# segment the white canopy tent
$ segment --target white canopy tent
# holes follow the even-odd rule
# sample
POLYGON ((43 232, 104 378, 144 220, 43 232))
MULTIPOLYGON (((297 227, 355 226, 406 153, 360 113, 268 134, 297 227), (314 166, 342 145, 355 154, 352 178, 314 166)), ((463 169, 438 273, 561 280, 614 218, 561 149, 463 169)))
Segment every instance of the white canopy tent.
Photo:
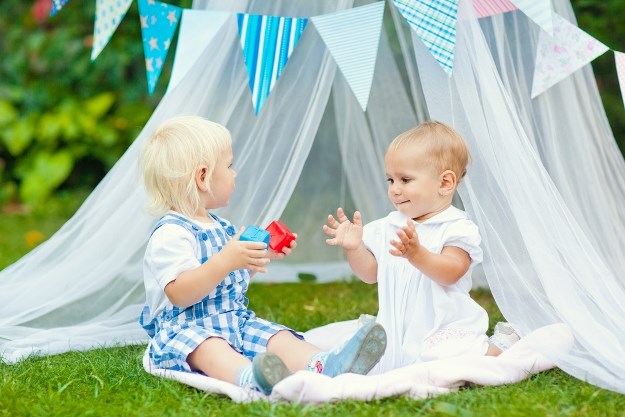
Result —
MULTIPOLYGON (((460 191, 463 206, 480 227, 485 251, 484 274, 501 312, 524 333, 551 323, 565 322, 577 340, 570 354, 556 361, 569 374, 605 388, 625 393, 625 300, 623 246, 624 215, 618 210, 625 201, 625 165, 610 130, 589 66, 530 100, 533 63, 539 28, 519 11, 477 21, 472 15, 469 0, 462 2, 453 73, 449 79, 390 2, 385 7, 385 21, 367 112, 363 112, 316 30, 309 24, 286 68, 259 115, 254 114, 234 16, 228 20, 175 87, 167 93, 137 139, 71 219, 52 238, 0 273, 0 353, 6 362, 13 362, 33 352, 47 354, 106 345, 145 342, 146 335, 136 322, 144 302, 141 263, 145 243, 154 220, 143 213, 145 196, 137 171, 137 156, 142 142, 164 119, 181 114, 197 114, 226 125, 233 135, 237 188, 229 206, 219 212, 237 225, 264 225, 279 217, 300 235, 298 251, 286 262, 274 262, 265 280, 296 280, 299 273, 314 273, 320 281, 340 279, 350 273, 338 250, 325 245, 321 227, 327 215, 339 206, 361 210, 366 222, 385 215, 391 208, 386 198, 383 153, 393 136, 430 117, 454 125, 467 139, 474 159, 460 191)), ((272 15, 309 17, 354 7, 352 0, 310 0, 241 1, 196 1, 193 8, 272 15)), ((554 11, 569 20, 575 20, 568 0, 553 0, 554 11)))

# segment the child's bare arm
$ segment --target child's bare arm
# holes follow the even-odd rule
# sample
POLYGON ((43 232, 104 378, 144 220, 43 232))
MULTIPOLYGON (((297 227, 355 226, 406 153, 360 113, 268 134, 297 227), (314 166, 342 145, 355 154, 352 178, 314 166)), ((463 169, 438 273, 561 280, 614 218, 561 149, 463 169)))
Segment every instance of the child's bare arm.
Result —
POLYGON ((265 243, 261 242, 241 241, 238 238, 243 229, 225 245, 223 249, 197 268, 180 273, 177 278, 165 286, 165 293, 173 305, 180 307, 187 307, 200 301, 210 293, 229 273, 238 269, 249 269, 251 273, 260 272, 267 272, 265 267, 270 261, 265 243))
POLYGON ((332 215, 328 215, 327 224, 323 226, 324 232, 331 237, 325 241, 330 245, 336 245, 342 247, 352 270, 361 280, 367 283, 373 283, 377 282, 377 261, 371 252, 366 248, 362 239, 363 235, 362 219, 359 211, 354 212, 353 224, 346 216, 342 208, 337 208, 337 220, 332 215))
POLYGON ((454 285, 468 270, 471 263, 471 258, 467 252, 457 247, 451 246, 444 247, 440 254, 433 253, 421 245, 414 225, 411 220, 408 220, 407 225, 397 232, 398 240, 391 241, 392 248, 389 252, 395 256, 405 257, 409 262, 423 273, 441 285, 454 285))

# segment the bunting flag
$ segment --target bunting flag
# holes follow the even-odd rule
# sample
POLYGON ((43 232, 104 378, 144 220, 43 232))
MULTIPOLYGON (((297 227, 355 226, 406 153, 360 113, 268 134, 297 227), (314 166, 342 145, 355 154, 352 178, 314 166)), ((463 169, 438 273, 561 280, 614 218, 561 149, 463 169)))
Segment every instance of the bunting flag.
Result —
POLYGON ((354 93, 364 112, 367 106, 374 71, 383 19, 384 2, 376 2, 368 5, 334 13, 313 17, 311 19, 354 93))
POLYGON ((139 10, 146 66, 146 70, 149 93, 151 95, 154 90, 159 77, 174 34, 179 22, 181 13, 181 8, 154 0, 139 0, 139 10))
POLYGON ((553 13, 551 4, 551 0, 511 0, 514 5, 528 16, 533 21, 541 27, 546 32, 551 36, 553 36, 553 13))
POLYGON ((541 31, 537 48, 537 52, 531 96, 533 98, 579 69, 607 51, 609 48, 558 15, 553 14, 554 33, 552 37, 541 31))
POLYGON ((52 3, 50 12, 50 16, 54 16, 70 1, 68 0, 52 0, 52 3))
POLYGON ((451 76, 453 65, 455 44, 456 42, 456 26, 458 11, 458 0, 392 0, 398 10, 420 37, 436 60, 447 73, 451 76))
POLYGON ((249 83, 252 94, 253 104, 257 115, 284 69, 290 56, 295 48, 308 21, 306 18, 295 18, 259 15, 237 14, 237 19, 241 44, 249 79, 249 83))
POLYGON ((517 10, 517 7, 509 0, 473 0, 473 5, 477 18, 482 18, 505 13, 510 11, 517 10))
POLYGON ((200 10, 184 9, 182 15, 171 76, 168 87, 169 90, 174 88, 197 60, 229 17, 231 13, 200 10))
POLYGON ((625 54, 621 52, 614 51, 616 66, 617 74, 620 87, 620 90, 624 104, 625 106, 625 54))
POLYGON ((96 12, 91 60, 94 61, 107 44, 111 37, 125 15, 133 0, 96 0, 96 12))

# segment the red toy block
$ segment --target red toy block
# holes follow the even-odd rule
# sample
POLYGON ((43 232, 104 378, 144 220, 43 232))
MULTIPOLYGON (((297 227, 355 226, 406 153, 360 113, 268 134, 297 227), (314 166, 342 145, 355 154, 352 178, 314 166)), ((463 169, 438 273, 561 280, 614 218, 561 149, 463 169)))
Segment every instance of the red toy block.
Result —
POLYGON ((284 247, 289 247, 291 242, 296 238, 284 223, 276 220, 271 222, 265 229, 270 233, 270 239, 269 246, 273 251, 277 253, 281 253, 284 247))

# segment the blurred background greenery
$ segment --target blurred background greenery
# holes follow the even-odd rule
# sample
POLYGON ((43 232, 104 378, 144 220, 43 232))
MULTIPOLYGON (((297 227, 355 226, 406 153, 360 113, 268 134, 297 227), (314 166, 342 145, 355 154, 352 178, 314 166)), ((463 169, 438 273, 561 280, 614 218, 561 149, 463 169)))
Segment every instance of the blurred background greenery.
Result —
MULTIPOLYGON (((137 2, 133 2, 127 14, 105 49, 93 63, 90 59, 95 8, 95 1, 71 1, 54 17, 49 16, 50 0, 2 0, 0 7, 0 206, 6 210, 23 211, 41 206, 62 190, 93 189, 137 135, 164 93, 171 69, 174 51, 170 52, 153 96, 148 95, 137 2)), ((580 27, 612 49, 625 51, 625 4, 622 0, 572 0, 580 27)), ((612 52, 592 61, 607 114, 620 147, 625 148, 625 111, 621 97, 612 52)), ((191 7, 192 0, 170 0, 170 4, 186 8, 191 7)))
MULTIPOLYGON (((128 12, 107 46, 93 63, 90 58, 96 1, 71 1, 55 16, 49 17, 51 0, 2 0, 0 7, 0 205, 18 210, 37 207, 47 202, 57 189, 92 189, 120 157, 140 131, 165 91, 173 60, 173 50, 169 55, 154 96, 148 96, 145 66, 137 2, 133 2, 128 12)), ((182 7, 191 7, 191 0, 170 3, 182 7)))

